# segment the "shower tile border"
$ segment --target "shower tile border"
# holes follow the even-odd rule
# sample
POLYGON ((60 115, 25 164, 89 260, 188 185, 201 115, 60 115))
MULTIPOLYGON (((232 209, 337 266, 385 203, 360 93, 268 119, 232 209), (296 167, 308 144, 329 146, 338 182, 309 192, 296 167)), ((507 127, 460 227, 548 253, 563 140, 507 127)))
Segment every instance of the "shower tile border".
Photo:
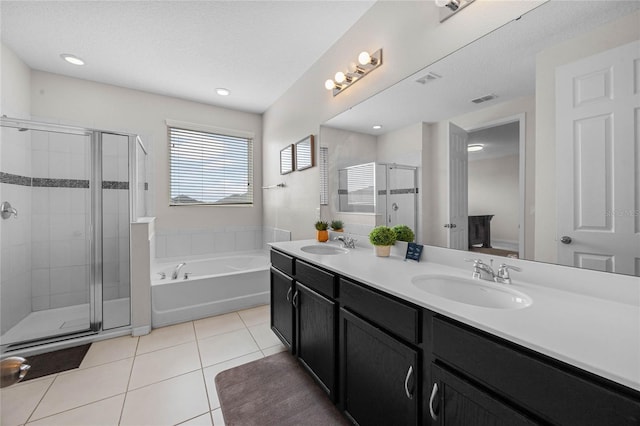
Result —
MULTIPOLYGON (((0 183, 10 184, 23 186, 36 187, 59 188, 74 188, 89 189, 89 180, 75 179, 65 179, 39 178, 23 176, 4 172, 0 172, 0 183)), ((123 181, 102 181, 102 189, 129 190, 129 182, 123 181)), ((144 187, 148 191, 148 184, 146 181, 144 187)))

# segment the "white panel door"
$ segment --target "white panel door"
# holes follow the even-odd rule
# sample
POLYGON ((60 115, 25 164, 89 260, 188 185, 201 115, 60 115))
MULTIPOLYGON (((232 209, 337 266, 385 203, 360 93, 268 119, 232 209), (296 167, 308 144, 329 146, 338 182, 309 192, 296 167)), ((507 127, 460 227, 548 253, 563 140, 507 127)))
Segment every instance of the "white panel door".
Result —
POLYGON ((468 154, 467 147, 468 135, 466 131, 452 123, 449 123, 449 223, 444 225, 449 228, 448 245, 449 248, 468 250, 468 154))
POLYGON ((635 275, 640 275, 640 167, 640 142, 638 131, 640 124, 640 41, 632 43, 556 68, 556 115, 558 222, 558 261, 562 264, 598 270, 635 275))

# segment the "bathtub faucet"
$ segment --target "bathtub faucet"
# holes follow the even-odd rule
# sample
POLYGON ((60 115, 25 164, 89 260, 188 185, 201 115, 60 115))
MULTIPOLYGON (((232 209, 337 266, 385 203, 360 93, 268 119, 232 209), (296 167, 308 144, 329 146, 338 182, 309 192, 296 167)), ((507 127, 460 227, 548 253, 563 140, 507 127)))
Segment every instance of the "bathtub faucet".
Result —
POLYGON ((172 279, 174 279, 174 280, 178 278, 178 275, 180 271, 186 264, 186 262, 181 262, 183 263, 178 264, 174 270, 174 271, 172 274, 172 279))

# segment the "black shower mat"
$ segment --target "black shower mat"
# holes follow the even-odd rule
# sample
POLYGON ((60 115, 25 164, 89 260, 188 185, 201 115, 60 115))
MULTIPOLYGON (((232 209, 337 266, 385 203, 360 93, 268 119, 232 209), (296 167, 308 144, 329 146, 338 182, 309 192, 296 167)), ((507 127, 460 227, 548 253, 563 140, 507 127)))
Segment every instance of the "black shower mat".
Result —
POLYGON ((67 348, 51 352, 25 357, 28 363, 31 367, 22 382, 53 374, 77 368, 79 367, 91 345, 90 343, 84 345, 67 348))

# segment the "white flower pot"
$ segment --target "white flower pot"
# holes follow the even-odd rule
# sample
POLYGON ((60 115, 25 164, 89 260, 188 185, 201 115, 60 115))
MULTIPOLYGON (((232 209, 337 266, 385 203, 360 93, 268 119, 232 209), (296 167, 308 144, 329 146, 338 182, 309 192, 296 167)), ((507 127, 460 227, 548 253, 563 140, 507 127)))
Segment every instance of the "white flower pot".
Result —
POLYGON ((376 245, 374 248, 376 256, 381 257, 389 257, 390 255, 391 247, 393 246, 385 246, 376 245))

